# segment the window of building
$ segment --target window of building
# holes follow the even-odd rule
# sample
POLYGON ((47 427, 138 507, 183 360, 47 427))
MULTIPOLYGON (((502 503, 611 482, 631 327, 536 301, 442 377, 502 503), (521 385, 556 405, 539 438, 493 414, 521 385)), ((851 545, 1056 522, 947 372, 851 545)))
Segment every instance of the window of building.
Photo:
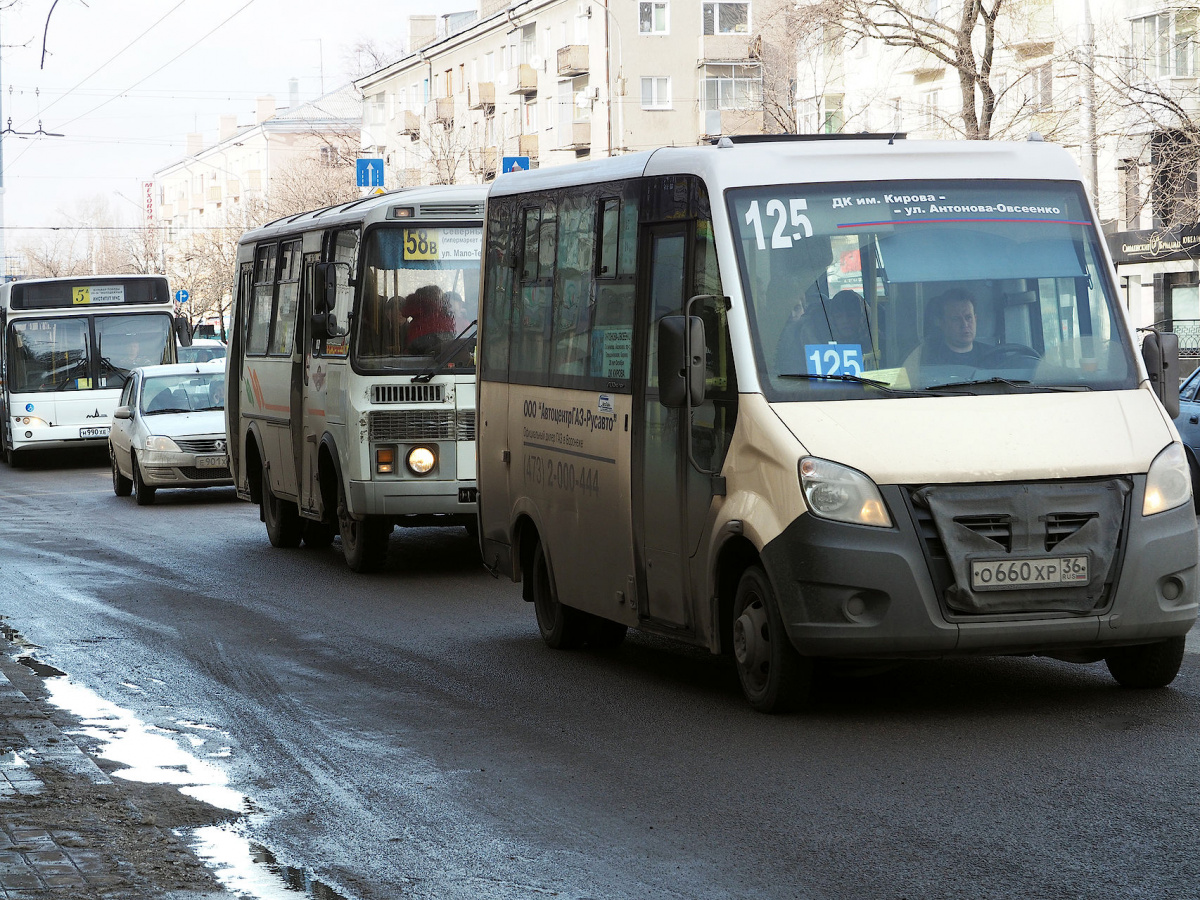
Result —
POLYGON ((901 132, 903 128, 902 102, 900 97, 890 99, 892 126, 893 132, 901 132))
POLYGON ((483 61, 483 69, 481 78, 485 82, 494 82, 496 70, 495 63, 495 52, 489 52, 484 54, 483 61))
POLYGON ((939 109, 940 90, 932 90, 922 93, 920 102, 922 127, 926 130, 933 130, 937 129, 941 121, 939 109))
POLYGON ((639 2, 639 34, 652 34, 665 35, 669 33, 668 0, 656 0, 656 2, 639 2))
POLYGON ((670 77, 641 77, 641 105, 643 109, 671 109, 670 77))
POLYGON ((758 66, 738 65, 707 65, 703 71, 701 89, 702 104, 705 110, 755 109, 761 106, 762 96, 761 70, 758 66))
POLYGON ((1188 77, 1198 74, 1197 25, 1200 20, 1200 10, 1192 9, 1165 12, 1132 20, 1132 50, 1134 70, 1147 77, 1188 77))
POLYGON ((822 110, 823 114, 822 129, 824 133, 829 134, 839 133, 844 129, 843 95, 826 95, 822 100, 822 110))
POLYGON ((1119 170, 1121 186, 1121 218, 1125 228, 1129 230, 1136 230, 1140 224, 1141 211, 1140 168, 1137 159, 1127 159, 1122 161, 1119 170))
POLYGON ((702 5, 703 35, 730 34, 742 34, 749 32, 750 2, 732 2, 732 0, 706 0, 702 5))
POLYGON ((1037 110, 1049 109, 1053 107, 1053 69, 1051 63, 1046 63, 1027 72, 1025 97, 1027 106, 1037 110))

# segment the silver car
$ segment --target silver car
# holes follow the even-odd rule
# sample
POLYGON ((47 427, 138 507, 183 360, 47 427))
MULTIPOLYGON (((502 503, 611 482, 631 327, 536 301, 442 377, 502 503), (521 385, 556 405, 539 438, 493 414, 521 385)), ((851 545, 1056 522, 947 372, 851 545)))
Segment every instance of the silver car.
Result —
POLYGON ((141 367, 133 370, 114 414, 108 441, 114 492, 119 497, 133 493, 139 506, 153 503, 157 488, 207 487, 231 485, 224 414, 225 372, 224 361, 141 367))

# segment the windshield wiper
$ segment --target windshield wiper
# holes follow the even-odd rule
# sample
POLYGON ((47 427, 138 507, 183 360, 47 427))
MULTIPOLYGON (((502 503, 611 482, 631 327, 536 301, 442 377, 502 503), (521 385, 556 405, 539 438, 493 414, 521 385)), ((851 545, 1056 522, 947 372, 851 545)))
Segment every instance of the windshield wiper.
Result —
POLYGON ((1029 380, 1009 379, 998 377, 991 377, 983 379, 949 382, 943 384, 931 385, 920 390, 929 391, 953 391, 961 388, 994 385, 1001 385, 1020 390, 1029 390, 1037 392, 1091 391, 1090 387, 1086 385, 1057 385, 1035 384, 1029 380))
POLYGON ((181 413, 188 413, 194 411, 190 409, 180 408, 158 408, 160 409, 149 410, 144 412, 144 415, 148 416, 160 414, 181 413))
POLYGON ((777 377, 827 381, 836 381, 855 384, 867 385, 889 393, 904 394, 914 393, 913 389, 897 388, 883 381, 850 374, 842 374, 782 373, 777 377))
POLYGON ((87 371, 91 362, 85 357, 70 366, 66 371, 66 377, 60 382, 55 382, 54 391, 61 391, 78 378, 78 373, 87 371))
POLYGON ((433 376, 442 364, 462 348, 465 344, 464 335, 477 325, 477 320, 472 320, 450 343, 446 345, 434 360, 425 368, 411 379, 411 383, 424 383, 430 381, 433 376))
POLYGON ((224 405, 215 405, 211 406, 199 407, 191 411, 205 411, 222 410, 225 408, 224 405))

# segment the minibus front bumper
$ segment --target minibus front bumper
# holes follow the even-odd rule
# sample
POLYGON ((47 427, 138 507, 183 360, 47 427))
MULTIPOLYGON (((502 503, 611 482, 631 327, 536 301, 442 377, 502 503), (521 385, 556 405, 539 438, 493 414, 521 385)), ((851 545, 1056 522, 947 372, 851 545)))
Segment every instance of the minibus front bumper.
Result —
POLYGON ((375 481, 349 481, 349 506, 356 514, 392 516, 460 514, 474 516, 477 511, 477 486, 475 481, 450 481, 442 480, 422 481, 413 479, 381 480, 375 481))
POLYGON ((936 582, 935 567, 902 486, 881 487, 895 524, 891 529, 842 524, 807 514, 800 516, 762 550, 762 559, 776 591, 783 620, 793 645, 803 654, 820 657, 894 658, 1013 653, 1084 654, 1111 646, 1149 642, 1187 633, 1197 618, 1197 524, 1191 503, 1147 518, 1141 515, 1145 478, 1135 477, 1121 531, 1112 587, 1102 607, 1092 612, 1028 611, 968 615, 951 609, 936 582))

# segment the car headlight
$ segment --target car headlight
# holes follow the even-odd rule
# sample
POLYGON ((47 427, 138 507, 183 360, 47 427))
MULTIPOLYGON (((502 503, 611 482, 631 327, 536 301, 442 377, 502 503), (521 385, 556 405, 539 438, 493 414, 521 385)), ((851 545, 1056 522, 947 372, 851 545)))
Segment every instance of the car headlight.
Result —
POLYGON ((182 452, 178 445, 169 437, 163 436, 152 435, 147 437, 145 447, 146 451, 177 452, 182 452))
POLYGON ((892 527, 892 521, 876 485, 861 472, 824 459, 806 457, 800 460, 799 473, 804 497, 811 511, 820 517, 843 522, 879 527, 892 527))
POLYGON ((1181 443, 1172 443, 1160 452, 1150 466, 1147 475, 1142 514, 1147 516, 1179 507, 1192 499, 1191 474, 1186 455, 1181 443))
POLYGON ((436 464, 436 455, 433 449, 428 447, 413 447, 407 455, 407 465, 414 474, 424 475, 430 472, 436 464))

